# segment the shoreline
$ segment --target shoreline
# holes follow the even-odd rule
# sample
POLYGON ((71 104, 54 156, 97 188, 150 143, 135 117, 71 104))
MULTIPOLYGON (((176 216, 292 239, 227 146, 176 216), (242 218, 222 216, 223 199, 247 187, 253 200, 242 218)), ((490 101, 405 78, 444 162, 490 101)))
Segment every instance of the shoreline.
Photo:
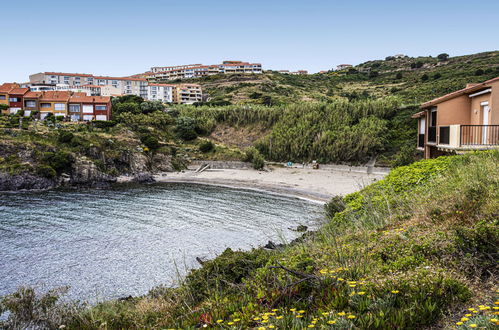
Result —
MULTIPOLYGON (((241 189, 257 191, 289 197, 293 197, 323 204, 327 202, 336 195, 345 195, 360 190, 365 186, 383 178, 385 174, 378 173, 374 174, 341 171, 329 169, 321 169, 317 170, 307 169, 274 167, 270 166, 268 170, 262 171, 251 169, 211 169, 198 173, 193 170, 188 170, 180 172, 159 173, 153 176, 156 183, 186 183, 210 185, 236 189, 241 189)), ((131 182, 133 178, 126 176, 120 176, 116 183, 124 183, 131 182)))

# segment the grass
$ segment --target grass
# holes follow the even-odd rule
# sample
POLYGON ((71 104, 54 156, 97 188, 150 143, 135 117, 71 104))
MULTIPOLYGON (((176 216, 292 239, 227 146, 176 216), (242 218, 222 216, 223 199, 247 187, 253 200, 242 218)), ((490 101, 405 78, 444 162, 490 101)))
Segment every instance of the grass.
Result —
MULTIPOLYGON (((499 303, 497 258, 499 209, 499 152, 494 151, 422 161, 392 171, 386 178, 340 200, 336 198, 328 208, 329 221, 319 230, 276 250, 254 249, 246 252, 227 250, 216 259, 206 262, 201 269, 191 271, 177 288, 155 288, 147 295, 124 301, 111 301, 88 307, 69 308, 64 317, 58 312, 58 319, 68 328, 88 329, 191 328, 197 327, 270 329, 275 328, 297 329, 318 327, 343 329, 356 328, 371 329, 435 327, 442 328, 458 326, 465 328, 475 327, 492 328, 496 326, 499 303)), ((65 309, 56 303, 58 311, 65 309)))

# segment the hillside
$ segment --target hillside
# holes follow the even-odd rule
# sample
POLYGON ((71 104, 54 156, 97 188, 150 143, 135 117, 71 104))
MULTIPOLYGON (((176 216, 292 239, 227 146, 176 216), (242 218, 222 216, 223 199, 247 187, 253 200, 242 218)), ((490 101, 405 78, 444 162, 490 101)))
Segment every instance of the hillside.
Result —
POLYGON ((464 87, 467 83, 480 82, 494 77, 499 76, 499 51, 493 51, 464 56, 450 57, 445 60, 440 60, 436 57, 428 57, 406 58, 369 61, 358 65, 348 70, 337 72, 332 71, 324 74, 300 75, 283 74, 273 71, 267 71, 261 75, 236 75, 222 76, 218 75, 188 80, 186 81, 201 84, 204 91, 209 94, 213 105, 234 104, 261 104, 272 105, 287 104, 302 101, 328 101, 335 98, 344 97, 351 99, 375 98, 387 96, 398 96, 406 103, 417 104, 427 100, 464 87))
POLYGON ((58 301, 58 291, 37 297, 31 289, 24 289, 3 299, 0 308, 12 311, 4 326, 35 324, 57 329, 61 324, 70 329, 151 329, 174 328, 189 329, 203 327, 242 329, 250 328, 273 329, 330 328, 334 329, 453 328, 465 329, 469 328, 492 329, 499 324, 498 269, 497 265, 499 190, 499 155, 498 151, 426 160, 393 170, 386 178, 344 198, 334 198, 326 207, 326 220, 320 229, 288 244, 269 250, 261 248, 246 252, 227 250, 217 258, 192 271, 176 288, 157 287, 145 296, 106 302, 91 307, 58 301))

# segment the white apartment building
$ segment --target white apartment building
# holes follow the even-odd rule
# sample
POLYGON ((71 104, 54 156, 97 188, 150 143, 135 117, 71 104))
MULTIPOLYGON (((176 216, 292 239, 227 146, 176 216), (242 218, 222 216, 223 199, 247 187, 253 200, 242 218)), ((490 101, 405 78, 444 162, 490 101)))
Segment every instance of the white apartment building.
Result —
POLYGON ((148 95, 147 99, 153 101, 160 101, 164 103, 173 103, 173 99, 174 85, 162 84, 158 84, 150 83, 148 86, 148 95))
POLYGON ((119 94, 128 95, 132 94, 147 98, 147 89, 148 83, 146 79, 142 78, 117 77, 99 76, 95 76, 88 74, 69 73, 49 72, 44 72, 30 75, 30 84, 51 84, 55 85, 60 84, 68 85, 74 87, 85 85, 111 86, 118 90, 119 94))
POLYGON ((231 74, 235 73, 250 74, 259 74, 263 73, 261 64, 257 63, 251 63, 239 61, 224 61, 222 64, 210 65, 195 64, 163 67, 151 67, 151 73, 147 75, 148 79, 157 80, 170 80, 183 79, 196 78, 209 75, 222 74, 231 74))

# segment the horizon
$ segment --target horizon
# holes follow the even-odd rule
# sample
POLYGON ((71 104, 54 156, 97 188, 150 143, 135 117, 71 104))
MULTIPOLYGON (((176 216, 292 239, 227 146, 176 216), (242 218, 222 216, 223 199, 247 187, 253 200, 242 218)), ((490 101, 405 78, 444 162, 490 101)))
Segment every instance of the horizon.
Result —
POLYGON ((264 70, 306 70, 310 73, 333 69, 339 64, 357 64, 372 60, 381 60, 388 56, 402 54, 412 57, 436 55, 447 52, 451 57, 494 51, 497 46, 490 44, 499 28, 499 2, 486 0, 479 4, 489 9, 479 15, 470 15, 477 5, 463 1, 422 1, 416 4, 401 3, 391 0, 375 3, 359 0, 347 2, 317 0, 313 5, 279 0, 271 3, 258 0, 250 4, 232 3, 225 0, 214 3, 196 0, 181 4, 170 1, 149 0, 140 4, 130 0, 101 2, 94 0, 82 1, 75 29, 71 26, 75 12, 74 6, 60 0, 54 0, 42 3, 29 0, 23 3, 10 3, 5 6, 6 11, 23 14, 6 17, 0 24, 4 31, 11 31, 6 37, 6 45, 16 45, 1 54, 2 61, 10 65, 1 65, 0 74, 3 82, 24 82, 29 80, 29 75, 40 72, 63 72, 122 77, 145 72, 156 66, 170 66, 200 63, 205 65, 218 64, 225 60, 236 60, 261 63, 264 70), (52 29, 44 30, 45 25, 58 31, 55 38, 52 29), (51 25, 51 17, 62 19, 51 25), (42 31, 38 38, 32 31, 42 31))

